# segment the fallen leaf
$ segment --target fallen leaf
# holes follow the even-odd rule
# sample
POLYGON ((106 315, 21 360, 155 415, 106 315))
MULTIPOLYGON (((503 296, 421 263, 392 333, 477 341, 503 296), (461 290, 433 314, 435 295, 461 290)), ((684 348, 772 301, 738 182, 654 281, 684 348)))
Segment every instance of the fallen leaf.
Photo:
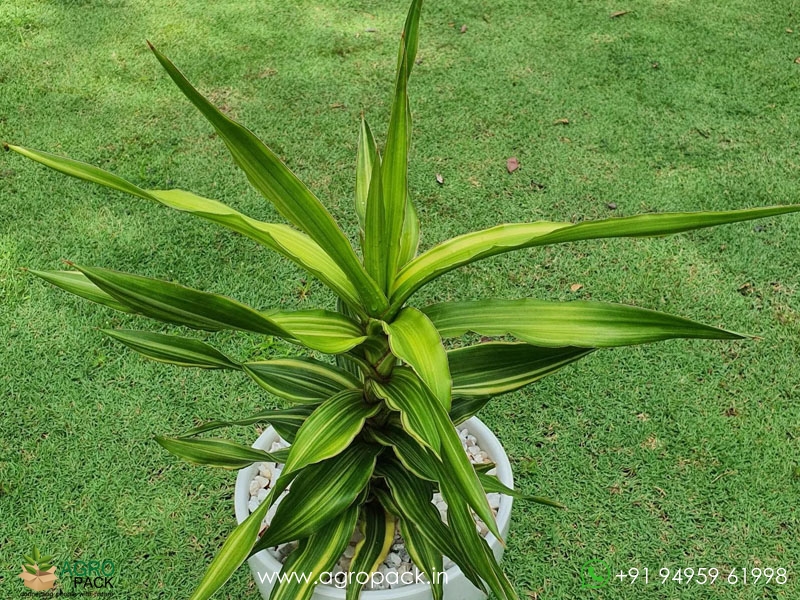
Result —
POLYGON ((561 137, 560 140, 561 142, 566 143, 571 143, 571 139, 567 137, 561 137))
POLYGON ((800 64, 800 56, 798 56, 795 60, 794 62, 797 64, 800 64))
POLYGON ((570 291, 574 293, 580 290, 584 287, 583 285, 579 283, 575 283, 570 286, 570 291))
POLYGON ((786 28, 785 32, 789 34, 794 33, 792 29, 790 28, 786 28))
POLYGON ((460 29, 460 33, 466 33, 467 29, 467 25, 465 23, 460 29))
POLYGON ((567 125, 571 122, 566 118, 560 118, 562 119, 558 119, 553 122, 553 125, 567 125))
POLYGON ((613 202, 610 202, 606 204, 606 205, 609 210, 616 210, 617 208, 617 204, 613 202))
POLYGON ((332 109, 339 109, 346 108, 345 104, 341 103, 333 103, 335 104, 331 104, 330 107, 332 109))
POLYGON ((632 11, 628 10, 624 10, 622 11, 618 11, 611 14, 609 18, 613 19, 616 18, 623 16, 630 13, 632 11))
POLYGON ((365 29, 365 32, 372 33, 378 32, 377 31, 377 29, 373 28, 369 28, 365 29))
POLYGON ((507 169, 509 173, 512 173, 518 169, 519 169, 520 165, 519 160, 515 157, 510 157, 507 161, 507 169))
POLYGON ((436 177, 436 180, 439 185, 442 185, 444 182, 443 176, 439 173, 437 173, 435 177, 436 177))
POLYGON ((745 296, 750 295, 753 291, 754 286, 749 282, 747 282, 738 287, 738 292, 741 294, 745 296))

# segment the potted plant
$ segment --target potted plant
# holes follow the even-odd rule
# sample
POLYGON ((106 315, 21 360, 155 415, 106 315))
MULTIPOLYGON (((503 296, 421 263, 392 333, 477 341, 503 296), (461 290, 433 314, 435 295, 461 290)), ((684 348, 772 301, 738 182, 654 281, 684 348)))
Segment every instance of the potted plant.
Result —
MULTIPOLYGON (((396 89, 382 154, 366 122, 361 121, 354 204, 360 225, 360 256, 319 199, 251 132, 217 110, 161 52, 150 47, 171 78, 212 125, 252 184, 291 225, 260 222, 217 201, 179 190, 148 190, 93 166, 44 152, 6 145, 9 149, 61 172, 207 219, 249 237, 292 261, 325 284, 337 298, 337 310, 259 311, 232 299, 167 282, 102 268, 73 265, 75 270, 32 272, 58 287, 111 308, 205 331, 238 330, 289 340, 302 350, 298 358, 241 363, 198 339, 145 331, 119 330, 103 332, 151 359, 187 367, 238 370, 287 403, 285 408, 267 411, 235 421, 212 421, 176 436, 156 438, 170 452, 194 463, 252 471, 254 462, 282 465, 265 498, 234 528, 191 597, 204 600, 216 592, 244 561, 264 549, 291 541, 299 542, 281 567, 283 574, 305 575, 276 582, 269 597, 275 600, 310 598, 320 575, 332 570, 358 529, 360 539, 348 571, 369 574, 380 565, 399 527, 414 563, 428 576, 430 596, 443 598, 443 555, 450 558, 474 587, 504 600, 518 596, 497 562, 507 524, 494 516, 486 492, 520 496, 511 486, 510 471, 495 478, 469 460, 455 426, 472 418, 492 397, 521 388, 600 348, 648 343, 673 338, 739 339, 746 336, 663 313, 620 304, 581 301, 558 303, 527 299, 444 302, 418 308, 409 303, 421 287, 459 266, 514 250, 597 238, 657 236, 799 211, 800 204, 719 212, 652 214, 577 223, 542 222, 506 224, 456 237, 418 254, 419 222, 408 192, 407 164, 411 123, 407 86, 418 46, 421 0, 413 0, 405 23, 398 58, 396 89), (261 445, 280 435, 292 444, 286 449, 252 448, 203 434, 228 426, 271 424, 261 445), (439 492, 447 506, 446 523, 430 501, 439 492), (261 527, 271 508, 287 492, 266 529, 261 527), (482 336, 479 343, 462 342, 467 332, 482 336), (486 538, 476 529, 476 519, 487 528, 486 538)), ((363 589, 359 578, 349 580, 346 598, 357 598, 363 589)), ((498 467, 505 463, 501 452, 491 455, 498 467)))

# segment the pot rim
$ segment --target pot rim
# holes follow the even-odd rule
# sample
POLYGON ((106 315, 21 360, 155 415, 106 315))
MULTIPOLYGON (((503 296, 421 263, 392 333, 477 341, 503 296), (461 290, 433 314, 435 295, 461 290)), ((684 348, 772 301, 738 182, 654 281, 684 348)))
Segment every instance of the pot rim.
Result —
MULTIPOLYGON (((513 490, 513 476, 508 456, 498 438, 481 420, 473 416, 456 427, 468 427, 470 434, 476 437, 482 450, 486 451, 490 458, 495 464, 499 481, 513 490)), ((239 469, 236 481, 234 501, 237 523, 240 523, 250 515, 248 505, 250 496, 249 487, 259 463, 239 469)), ((414 596, 430 588, 429 584, 418 584, 414 583, 384 590, 362 591, 361 600, 394 600, 414 596)), ((501 495, 497 518, 498 529, 502 532, 508 528, 513 500, 511 496, 501 495)), ((266 550, 262 550, 249 559, 259 561, 270 572, 279 572, 283 565, 266 550)), ((324 598, 334 600, 345 600, 345 590, 331 585, 320 584, 316 586, 315 593, 324 598)), ((253 448, 268 450, 272 443, 280 437, 270 425, 257 439, 252 445, 253 448)), ((445 571, 447 581, 463 574, 458 566, 454 565, 445 571)), ((500 543, 493 534, 488 533, 485 538, 491 548, 494 552, 500 543)))

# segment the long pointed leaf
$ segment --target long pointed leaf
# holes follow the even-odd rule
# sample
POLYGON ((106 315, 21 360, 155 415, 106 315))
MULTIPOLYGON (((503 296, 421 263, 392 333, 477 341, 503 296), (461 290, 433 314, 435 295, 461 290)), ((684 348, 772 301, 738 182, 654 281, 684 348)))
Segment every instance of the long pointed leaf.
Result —
POLYGON ((155 436, 156 442, 171 453, 178 457, 194 464, 214 466, 229 469, 239 469, 250 465, 256 462, 282 462, 276 455, 227 440, 219 439, 172 438, 163 436, 155 436))
POLYGON ((720 211, 650 214, 583 222, 578 224, 541 222, 526 224, 507 224, 453 238, 433 248, 410 263, 399 273, 392 288, 389 317, 420 287, 434 278, 457 267, 491 256, 519 249, 584 240, 617 237, 648 237, 674 234, 697 229, 791 213, 800 211, 800 204, 720 211))
POLYGON ((393 353, 413 368, 442 404, 446 411, 450 409, 452 384, 447 355, 440 336, 433 323, 420 311, 412 307, 406 307, 393 322, 384 326, 393 353))
POLYGON ((512 497, 520 500, 533 502, 539 504, 557 508, 566 509, 564 505, 558 502, 544 497, 525 494, 517 490, 508 487, 501 483, 497 477, 483 473, 479 473, 478 476, 481 483, 487 493, 498 493, 512 497))
POLYGON ((366 207, 365 226, 362 244, 365 268, 367 272, 376 282, 380 289, 388 291, 390 280, 387 265, 389 258, 389 248, 386 237, 386 221, 387 217, 384 199, 385 193, 381 176, 382 164, 380 157, 377 153, 372 166, 366 207))
POLYGON ((528 343, 547 347, 574 346, 586 348, 610 347, 640 344, 676 338, 725 339, 740 339, 746 336, 702 324, 680 317, 645 309, 620 304, 580 301, 562 303, 528 299, 511 300, 488 300, 442 303, 426 307, 423 311, 431 320, 444 338, 459 336, 469 331, 488 336, 512 335, 528 343))
POLYGON ((169 335, 146 331, 128 330, 100 330, 106 335, 121 342, 132 349, 153 360, 188 367, 195 367, 211 369, 240 369, 239 365, 211 346, 196 339, 169 335))
POLYGON ((395 517, 376 502, 370 502, 361 507, 360 529, 363 537, 356 547, 349 569, 351 576, 348 580, 345 600, 357 600, 364 585, 357 582, 358 576, 362 573, 373 574, 389 553, 395 534, 395 517))
POLYGON ((30 273, 44 280, 53 285, 80 297, 84 298, 96 303, 101 304, 122 312, 132 312, 132 310, 98 287, 82 273, 78 271, 47 271, 29 270, 30 273))
POLYGON ((283 358, 266 361, 242 363, 242 369, 259 385, 274 395, 294 403, 303 404, 318 404, 344 390, 361 388, 361 383, 345 371, 330 364, 308 358, 283 358))
POLYGON ((301 539, 312 534, 351 505, 362 492, 373 472, 380 447, 356 442, 337 456, 306 467, 297 473, 288 496, 280 503, 270 526, 256 545, 254 552, 293 540, 301 539))
POLYGON ((289 557, 281 570, 281 574, 286 576, 277 580, 277 584, 273 590, 269 600, 308 600, 312 596, 316 584, 322 574, 331 572, 352 537, 358 517, 358 507, 353 506, 346 509, 337 517, 331 520, 318 531, 307 538, 299 546, 289 557))
POLYGON ((443 582, 443 576, 444 570, 442 553, 422 535, 417 527, 409 519, 400 519, 399 528, 405 542, 406 549, 414 562, 425 574, 431 585, 431 592, 434 600, 442 600, 444 595, 443 582))
POLYGON ((375 283, 367 274, 347 239, 330 214, 321 203, 301 181, 286 167, 280 159, 249 130, 227 117, 197 91, 172 62, 151 45, 151 49, 169 75, 184 94, 210 122, 225 143, 238 166, 243 170, 251 184, 288 220, 306 233, 341 267, 358 291, 359 295, 370 314, 376 314, 387 307, 387 300, 375 283))
POLYGON ((355 207, 362 233, 366 229, 367 205, 374 163, 379 162, 376 143, 370 127, 362 115, 358 141, 355 192, 355 207))
POLYGON ((14 151, 59 172, 161 204, 180 211, 195 215, 228 228, 280 253, 319 279, 353 307, 359 307, 359 298, 355 287, 335 261, 315 242, 308 236, 286 225, 262 222, 247 216, 218 201, 205 198, 184 190, 148 190, 140 188, 120 177, 92 165, 50 153, 14 146, 8 146, 14 151))
POLYGON ((303 345, 327 354, 339 354, 350 350, 365 341, 366 337, 355 322, 342 314, 337 312, 320 309, 309 310, 269 312, 267 317, 284 330, 289 332, 292 337, 303 345))
POLYGON ((366 404, 362 390, 345 390, 325 401, 306 419, 297 434, 284 468, 287 473, 301 469, 308 465, 333 457, 349 446, 361 430, 367 418, 376 414, 381 407, 379 403, 366 404))
MULTIPOLYGON (((296 433, 302 424, 314 410, 315 405, 304 405, 287 408, 263 411, 244 419, 232 420, 218 420, 210 421, 186 431, 178 437, 182 438, 191 437, 210 431, 226 427, 237 426, 246 426, 256 424, 269 424, 287 441, 292 442, 296 433)), ((281 462, 285 461, 288 456, 288 452, 281 462)))
POLYGON ((543 348, 522 343, 489 342, 447 351, 447 356, 453 383, 453 395, 458 398, 495 396, 521 388, 563 367, 588 355, 593 349, 568 347, 562 348, 543 348))

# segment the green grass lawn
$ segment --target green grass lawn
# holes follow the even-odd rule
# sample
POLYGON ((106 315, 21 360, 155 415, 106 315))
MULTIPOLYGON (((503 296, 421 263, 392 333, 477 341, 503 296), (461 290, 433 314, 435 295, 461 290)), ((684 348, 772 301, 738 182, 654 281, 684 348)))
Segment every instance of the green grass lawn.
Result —
MULTIPOLYGON (((498 398, 481 415, 508 448, 521 490, 560 499, 568 512, 516 504, 504 565, 520 593, 534 598, 800 598, 800 216, 790 216, 660 239, 599 241, 515 253, 451 273, 416 295, 414 303, 493 296, 617 301, 667 311, 759 337, 744 342, 676 341, 638 348, 601 351, 526 390, 498 398), (580 568, 589 559, 603 559, 614 569, 786 567, 791 575, 786 586, 612 583, 597 591, 580 590, 580 568)), ((415 134, 409 183, 423 224, 423 246, 497 222, 589 219, 651 211, 718 209, 800 202, 800 10, 795 2, 592 1, 430 0, 423 10, 421 48, 411 84, 415 134), (514 155, 522 167, 509 175, 505 161, 514 155)), ((186 598, 234 523, 232 503, 234 473, 187 466, 160 449, 151 436, 182 430, 201 420, 242 416, 275 403, 238 373, 181 370, 146 361, 100 335, 97 328, 156 326, 70 297, 21 272, 20 267, 56 269, 64 259, 170 279, 234 297, 260 308, 332 306, 332 297, 288 263, 246 239, 160 207, 64 177, 12 154, 1 154, 0 170, 0 598, 17 598, 23 589, 16 576, 32 543, 61 560, 115 560, 115 598, 186 598)), ((265 220, 278 220, 276 212, 249 187, 208 125, 178 92, 146 48, 151 39, 213 100, 264 138, 315 191, 352 236, 356 226, 352 205, 357 122, 363 110, 383 141, 392 90, 397 41, 407 3, 347 0, 302 3, 166 0, 6 0, 0 4, 0 139, 71 156, 117 172, 144 187, 191 189, 265 220)), ((214 341, 239 359, 283 353, 284 346, 221 333, 214 341)), ((223 598, 257 599, 251 576, 243 568, 219 596, 223 598)), ((251 429, 231 433, 242 442, 255 438, 251 429)))

